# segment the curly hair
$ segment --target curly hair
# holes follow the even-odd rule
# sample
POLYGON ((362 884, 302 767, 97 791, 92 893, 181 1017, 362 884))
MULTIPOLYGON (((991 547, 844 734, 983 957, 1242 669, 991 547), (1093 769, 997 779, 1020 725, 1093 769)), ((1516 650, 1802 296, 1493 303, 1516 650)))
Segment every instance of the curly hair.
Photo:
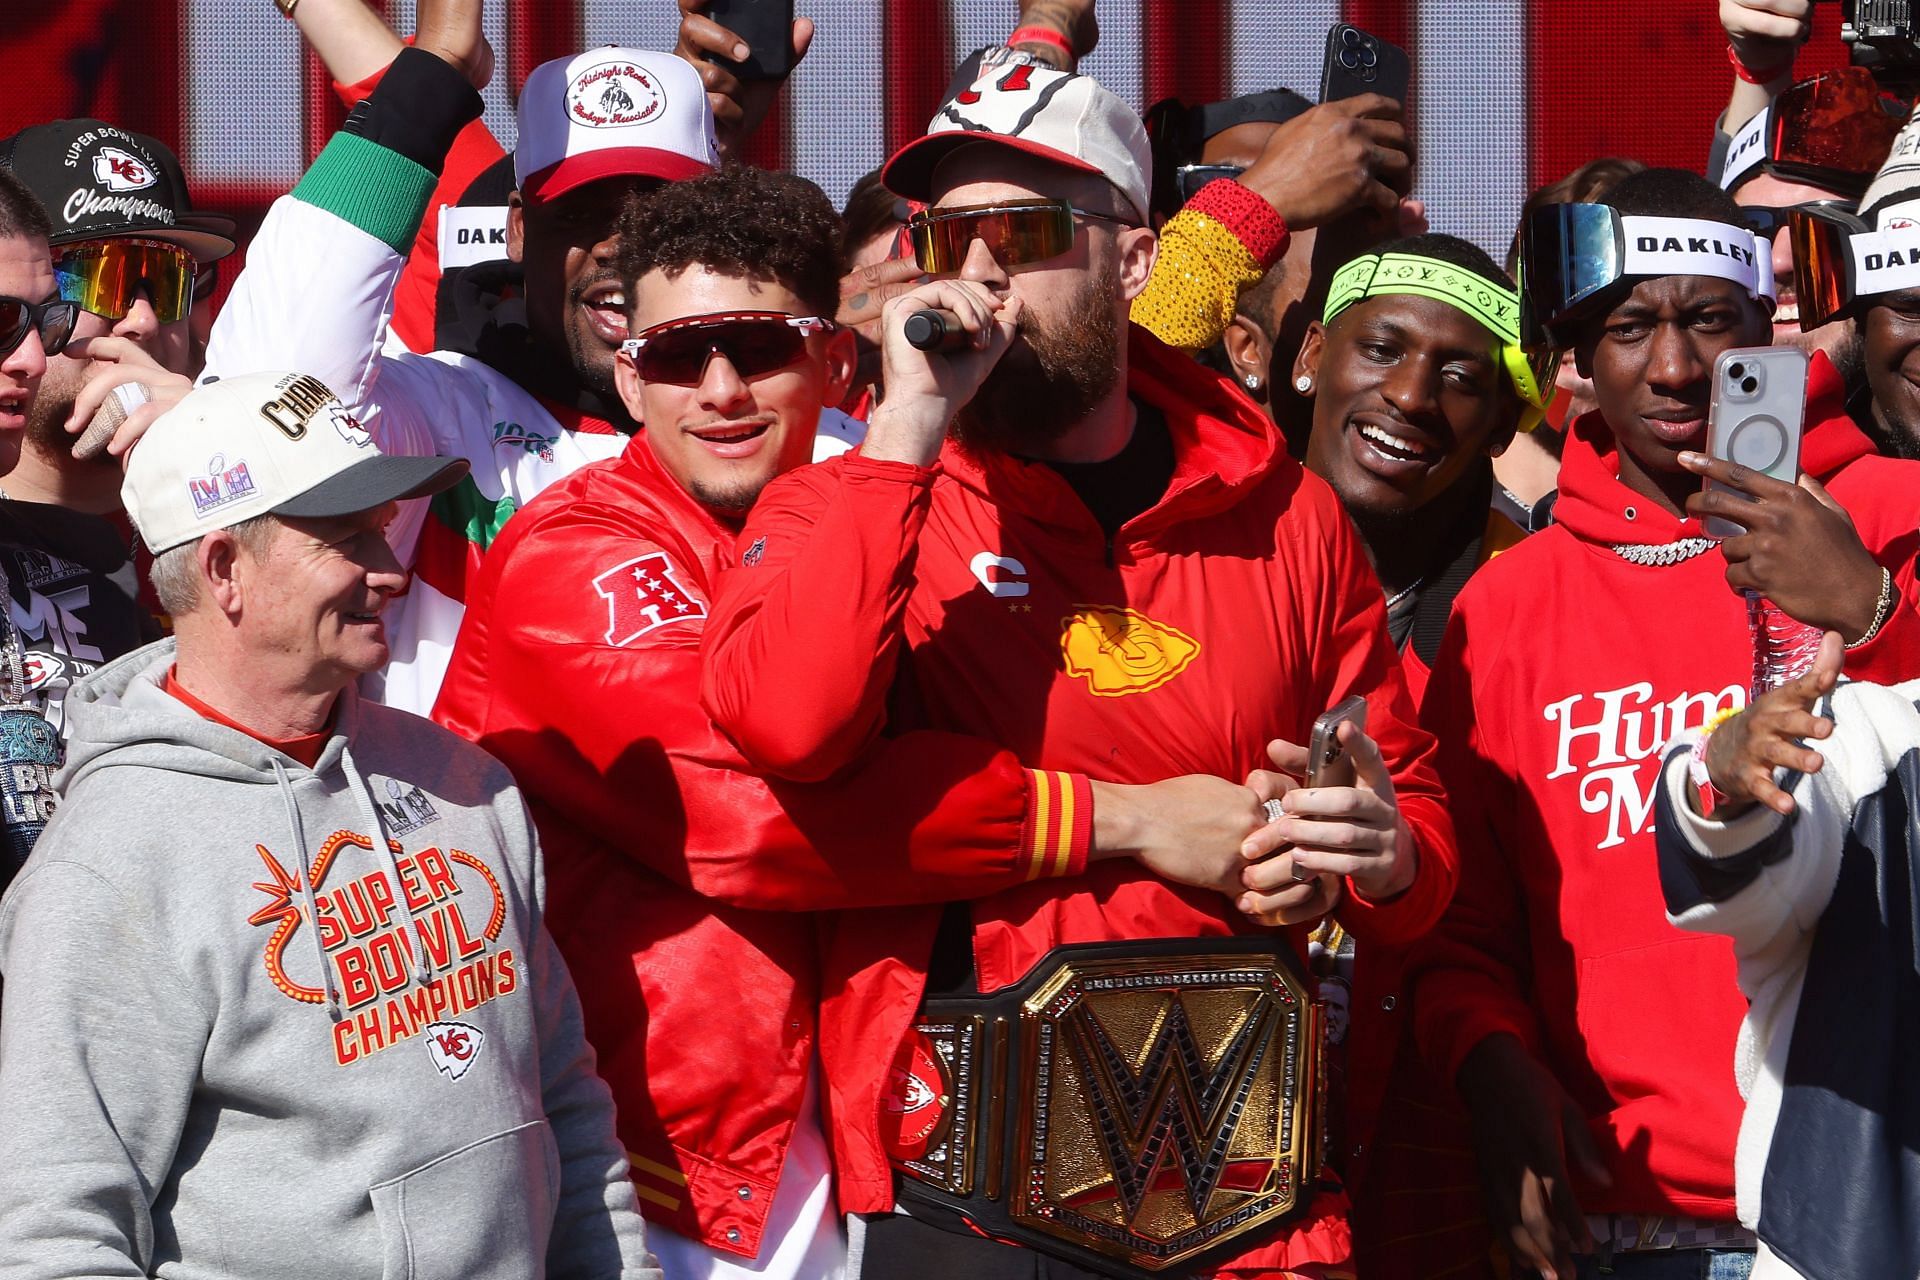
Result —
POLYGON ((796 175, 733 164, 628 199, 619 220, 619 245, 615 266, 630 299, 638 279, 656 268, 673 277, 696 265, 783 285, 818 313, 831 316, 838 307, 842 224, 837 213, 818 186, 796 175))

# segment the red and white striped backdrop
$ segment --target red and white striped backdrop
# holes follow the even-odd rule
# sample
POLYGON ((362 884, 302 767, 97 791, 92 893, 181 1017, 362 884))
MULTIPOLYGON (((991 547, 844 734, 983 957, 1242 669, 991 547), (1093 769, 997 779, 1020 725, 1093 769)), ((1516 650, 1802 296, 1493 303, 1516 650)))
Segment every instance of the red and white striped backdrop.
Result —
MULTIPOLYGON (((1101 44, 1083 66, 1137 107, 1171 93, 1196 102, 1284 85, 1315 94, 1324 32, 1337 19, 1349 20, 1408 47, 1413 52, 1420 183, 1436 227, 1465 235, 1501 256, 1524 192, 1598 155, 1615 153, 1697 168, 1730 80, 1713 0, 1100 0, 1101 44)), ((267 0, 19 0, 0 27, 0 134, 46 118, 89 114, 160 136, 182 154, 199 203, 253 219, 292 182, 341 115, 294 31, 267 0)), ((1017 15, 1014 0, 796 0, 796 10, 819 23, 818 39, 757 159, 789 165, 820 183, 836 201, 895 144, 921 130, 958 55, 1005 37, 1017 15)), ((487 25, 502 68, 487 96, 489 123, 509 145, 514 131, 509 93, 538 62, 595 43, 670 47, 678 16, 673 0, 488 0, 487 25)), ((1841 60, 1836 5, 1826 7, 1803 69, 1822 69, 1841 60)), ((411 29, 414 0, 380 0, 400 30, 411 29)))

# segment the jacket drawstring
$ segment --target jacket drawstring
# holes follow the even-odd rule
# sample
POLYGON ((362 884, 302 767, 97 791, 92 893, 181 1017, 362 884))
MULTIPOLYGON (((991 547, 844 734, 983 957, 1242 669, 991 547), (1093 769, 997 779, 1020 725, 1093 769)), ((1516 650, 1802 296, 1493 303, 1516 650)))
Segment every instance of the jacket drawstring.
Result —
POLYGON ((371 792, 357 768, 349 749, 342 748, 341 765, 354 791, 374 847, 374 851, 391 883, 396 904, 406 922, 405 936, 414 965, 414 977, 423 987, 433 980, 414 912, 410 907, 394 854, 385 835, 371 792))
POLYGON ((310 855, 291 781, 279 760, 270 758, 279 793, 284 805, 297 863, 297 875, 308 920, 308 931, 320 968, 326 1004, 333 1021, 340 1022, 346 1015, 334 978, 333 969, 319 934, 317 904, 312 883, 310 855))

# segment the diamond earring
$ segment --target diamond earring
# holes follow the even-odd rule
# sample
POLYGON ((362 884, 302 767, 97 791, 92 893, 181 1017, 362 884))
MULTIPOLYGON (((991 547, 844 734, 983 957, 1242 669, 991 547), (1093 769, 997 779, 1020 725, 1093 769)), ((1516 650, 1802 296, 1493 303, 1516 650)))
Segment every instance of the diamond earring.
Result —
POLYGON ((1311 390, 1312 384, 1312 379, 1304 374, 1296 379, 1295 384, 1296 390, 1302 394, 1306 394, 1311 390))
POLYGON ((1261 385, 1261 378, 1256 374, 1247 374, 1243 379, 1244 385, 1248 391, 1255 391, 1259 389, 1261 385))

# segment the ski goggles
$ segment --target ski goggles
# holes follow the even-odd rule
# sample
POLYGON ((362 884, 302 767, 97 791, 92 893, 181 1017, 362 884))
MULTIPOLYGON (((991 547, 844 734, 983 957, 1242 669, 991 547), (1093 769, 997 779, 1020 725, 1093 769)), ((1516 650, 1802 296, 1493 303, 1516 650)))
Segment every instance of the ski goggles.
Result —
POLYGON ((916 260, 924 273, 938 275, 960 271, 973 240, 981 240, 1003 268, 1031 264, 1057 257, 1071 250, 1077 233, 1075 217, 1085 217, 1126 226, 1134 225, 1129 219, 1078 209, 1065 200, 1036 199, 971 206, 922 210, 909 218, 908 229, 916 260))
POLYGON ((160 324, 173 323, 190 315, 197 269, 193 256, 183 247, 158 241, 115 238, 57 247, 54 268, 60 296, 89 312, 115 322, 124 318, 143 295, 148 299, 160 324))
POLYGON ((1920 225, 1902 218, 1899 225, 1873 231, 1844 204, 1808 205, 1795 210, 1788 227, 1794 254, 1794 289, 1801 329, 1810 330, 1844 317, 1860 302, 1876 296, 1920 288, 1920 225))
POLYGON ((74 303, 61 299, 35 303, 19 297, 0 295, 0 359, 10 356, 24 342, 30 331, 37 329, 46 355, 50 357, 58 354, 66 348, 73 335, 79 309, 74 303))
POLYGON ((1888 156, 1907 113, 1893 114, 1868 69, 1847 67, 1793 85, 1733 135, 1727 151, 1720 180, 1722 188, 1730 191, 1763 167, 1782 176, 1854 194, 1864 191, 1888 156))
POLYGON ((1334 273, 1322 322, 1329 326, 1342 311, 1366 299, 1386 295, 1409 295, 1425 297, 1447 303, 1479 323, 1499 340, 1501 364, 1515 391, 1526 406, 1519 429, 1529 431, 1542 420, 1559 354, 1548 349, 1529 354, 1520 344, 1520 300, 1516 291, 1456 264, 1415 254, 1363 254, 1334 273))
POLYGON ((1709 276, 1740 284, 1754 299, 1775 299, 1770 241, 1746 228, 1708 220, 1620 214, 1608 205, 1587 203, 1543 205, 1528 215, 1522 230, 1519 265, 1521 278, 1520 323, 1521 342, 1532 351, 1573 347, 1579 324, 1611 304, 1623 286, 1635 280, 1680 275, 1709 276))
POLYGON ((695 387, 702 380, 709 360, 716 354, 725 356, 741 378, 749 380, 793 365, 804 356, 807 335, 834 331, 835 323, 820 316, 793 316, 787 312, 753 312, 711 313, 685 317, 651 327, 622 342, 620 352, 633 362, 643 382, 695 387))

